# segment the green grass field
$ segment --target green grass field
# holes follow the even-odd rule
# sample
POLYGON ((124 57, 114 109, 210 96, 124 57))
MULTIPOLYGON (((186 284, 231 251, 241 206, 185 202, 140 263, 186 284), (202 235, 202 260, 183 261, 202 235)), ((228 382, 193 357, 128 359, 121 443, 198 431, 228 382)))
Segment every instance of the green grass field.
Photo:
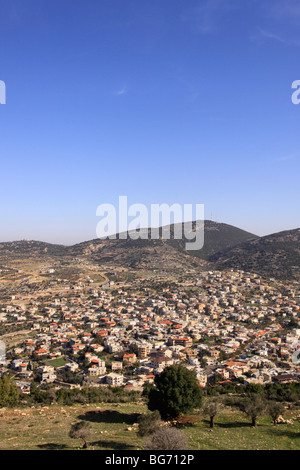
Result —
MULTIPOLYGON (((39 408, 26 408, 13 410, 7 409, 0 409, 0 449, 4 450, 57 450, 62 449, 69 450, 81 448, 81 441, 74 440, 68 437, 68 433, 72 424, 79 420, 86 420, 91 424, 92 433, 89 439, 89 450, 138 450, 142 448, 142 439, 137 436, 135 423, 139 413, 147 411, 144 404, 121 404, 115 405, 105 404, 101 406, 82 406, 62 407, 57 405, 39 408)), ((281 424, 274 427, 269 417, 264 417, 259 420, 258 427, 254 429, 250 426, 249 421, 244 414, 226 409, 216 420, 215 428, 210 431, 208 421, 201 417, 192 425, 182 426, 182 431, 188 435, 190 450, 300 450, 300 422, 294 419, 293 424, 281 424)), ((290 419, 299 415, 299 411, 287 411, 284 417, 290 419)))
POLYGON ((45 365, 48 365, 54 367, 60 367, 65 366, 65 365, 67 362, 64 357, 58 357, 60 358, 45 360, 43 361, 45 365))

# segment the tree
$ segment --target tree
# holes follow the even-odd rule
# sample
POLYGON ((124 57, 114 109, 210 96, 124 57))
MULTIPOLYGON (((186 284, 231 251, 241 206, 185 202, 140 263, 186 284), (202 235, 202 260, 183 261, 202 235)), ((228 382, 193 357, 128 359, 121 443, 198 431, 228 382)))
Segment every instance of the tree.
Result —
POLYGON ((15 406, 18 402, 20 397, 20 393, 17 387, 14 383, 13 384, 8 376, 3 376, 0 380, 0 407, 4 407, 15 406))
POLYGON ((268 407, 267 408, 268 412, 272 419, 275 426, 277 423, 277 421, 280 415, 282 415, 284 411, 284 406, 280 403, 273 401, 272 401, 268 403, 268 407))
POLYGON ((56 393, 55 389, 51 388, 48 388, 52 386, 46 385, 47 389, 41 389, 41 387, 37 385, 37 384, 34 380, 31 384, 30 389, 30 398, 33 402, 37 403, 46 404, 54 403, 56 400, 56 393))
POLYGON ((144 449, 147 450, 188 450, 188 441, 186 436, 179 430, 174 428, 170 428, 162 428, 157 431, 149 437, 144 441, 144 449))
POLYGON ((223 405, 218 401, 208 401, 204 406, 203 410, 203 414, 209 417, 210 419, 210 428, 213 428, 214 426, 214 420, 216 416, 221 410, 223 407, 223 405))
POLYGON ((142 437, 153 434, 156 430, 157 431, 161 424, 161 418, 160 414, 156 409, 154 412, 145 414, 140 416, 138 420, 138 435, 142 437))
POLYGON ((246 386, 246 393, 249 394, 250 397, 255 394, 262 394, 264 393, 264 389, 263 385, 262 385, 258 383, 251 383, 246 386))
POLYGON ((142 396, 148 398, 149 396, 150 391, 154 388, 153 384, 148 382, 146 382, 143 386, 142 396))
POLYGON ((69 433, 69 437, 73 439, 81 439, 83 442, 83 448, 85 449, 88 447, 87 440, 89 437, 91 432, 91 428, 90 424, 84 421, 79 421, 72 425, 70 430, 69 433))
POLYGON ((200 407, 202 403, 202 391, 197 381, 196 373, 181 365, 167 366, 162 373, 154 378, 154 386, 149 390, 148 399, 148 407, 150 411, 158 410, 160 413, 163 419, 176 418, 181 414, 188 412, 197 407, 200 407))
POLYGON ((256 427, 258 417, 262 415, 266 409, 266 404, 264 400, 259 394, 256 394, 251 397, 247 398, 242 404, 242 410, 251 418, 253 427, 256 427))

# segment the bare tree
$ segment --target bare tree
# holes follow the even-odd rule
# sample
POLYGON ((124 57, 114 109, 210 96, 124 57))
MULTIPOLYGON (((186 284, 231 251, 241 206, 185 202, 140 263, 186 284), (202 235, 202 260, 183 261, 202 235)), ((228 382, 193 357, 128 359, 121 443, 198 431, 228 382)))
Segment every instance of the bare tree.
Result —
POLYGON ((168 427, 165 427, 160 429, 153 434, 144 441, 144 449, 147 450, 188 450, 188 442, 187 438, 183 433, 183 432, 177 429, 168 427))

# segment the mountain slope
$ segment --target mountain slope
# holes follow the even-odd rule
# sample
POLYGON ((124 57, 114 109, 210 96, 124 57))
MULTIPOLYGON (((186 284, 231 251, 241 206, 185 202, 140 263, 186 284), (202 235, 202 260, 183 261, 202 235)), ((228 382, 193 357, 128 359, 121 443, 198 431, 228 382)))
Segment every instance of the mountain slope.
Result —
POLYGON ((62 245, 48 243, 44 242, 29 240, 20 240, 22 241, 6 242, 0 243, 0 260, 2 263, 6 260, 18 259, 23 258, 41 257, 62 256, 66 255, 66 247, 62 245))
POLYGON ((170 226, 171 239, 167 240, 160 239, 156 240, 146 239, 134 240, 130 238, 125 239, 105 240, 96 239, 71 246, 56 245, 37 241, 23 241, 4 243, 0 243, 0 266, 5 265, 14 260, 22 261, 29 258, 42 260, 51 259, 59 260, 79 258, 90 260, 100 265, 104 263, 113 266, 119 266, 129 269, 151 270, 175 272, 191 269, 206 270, 215 269, 220 270, 237 269, 255 273, 268 277, 291 280, 300 278, 300 229, 290 230, 262 237, 258 237, 235 227, 210 221, 204 221, 204 247, 198 251, 185 251, 185 239, 178 240, 174 239, 174 225, 170 226))
MULTIPOLYGON (((237 245, 246 241, 258 239, 258 236, 228 224, 205 220, 204 223, 204 245, 202 249, 193 251, 189 251, 189 254, 204 260, 207 260, 216 253, 237 245)), ((178 249, 185 250, 185 240, 170 240, 169 243, 173 246, 177 246, 178 249)))
POLYGON ((295 229, 270 235, 246 242, 231 248, 226 249, 209 257, 209 261, 213 263, 216 268, 222 270, 230 268, 242 270, 280 279, 300 279, 300 229, 295 229))
MULTIPOLYGON (((148 239, 140 239, 134 240, 129 237, 125 239, 105 240, 97 239, 70 246, 57 245, 34 241, 23 241, 7 243, 0 243, 0 264, 4 264, 10 260, 30 258, 54 258, 58 259, 69 258, 84 258, 100 264, 105 263, 118 265, 126 268, 141 269, 171 270, 182 269, 209 269, 208 258, 217 252, 236 245, 250 239, 256 239, 256 236, 235 227, 210 221, 204 221, 204 247, 197 251, 186 251, 185 246, 186 241, 193 241, 182 239, 174 239, 174 232, 180 225, 183 234, 183 224, 169 225, 171 239, 161 239, 154 240, 150 239, 150 230, 148 230, 148 239)), ((195 222, 192 227, 193 232, 196 227, 195 222)), ((160 236, 163 231, 160 227, 160 236)))
MULTIPOLYGON (((184 262, 188 264, 192 262, 197 266, 200 260, 206 260, 215 253, 248 240, 257 238, 257 236, 232 226, 209 221, 204 221, 204 244, 203 248, 197 251, 193 250, 186 252, 185 245, 188 240, 184 238, 180 239, 174 239, 175 225, 169 226, 170 234, 170 239, 164 239, 160 238, 156 240, 150 239, 150 230, 148 230, 148 239, 140 239, 134 240, 128 237, 127 239, 105 240, 101 240, 97 239, 79 244, 68 248, 68 252, 78 256, 91 256, 94 261, 110 261, 119 262, 122 266, 137 267, 141 264, 153 264, 150 259, 154 257, 161 261, 166 259, 170 262, 172 256, 180 265, 184 262)), ((181 233, 184 233, 183 228, 183 224, 176 224, 177 228, 181 226, 181 233)), ((194 231, 197 225, 193 223, 192 230, 194 231)), ((162 232, 162 228, 160 228, 160 236, 162 232)))

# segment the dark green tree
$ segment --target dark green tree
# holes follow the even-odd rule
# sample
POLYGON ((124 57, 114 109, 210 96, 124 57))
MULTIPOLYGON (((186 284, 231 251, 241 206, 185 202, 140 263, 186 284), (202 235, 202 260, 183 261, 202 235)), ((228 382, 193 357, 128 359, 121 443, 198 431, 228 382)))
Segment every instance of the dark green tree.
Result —
POLYGON ((258 383, 251 383, 246 386, 246 393, 250 396, 252 396, 254 394, 261 394, 261 396, 264 392, 264 386, 258 383))
POLYGON ((6 407, 15 406, 19 401, 20 397, 20 393, 17 387, 14 383, 12 383, 9 377, 5 376, 3 376, 0 380, 0 407, 6 407))
POLYGON ((160 412, 162 419, 176 418, 181 414, 187 413, 197 407, 201 407, 202 403, 202 391, 197 381, 196 374, 195 372, 188 369, 182 365, 173 365, 165 368, 163 372, 155 378, 153 387, 149 390, 148 399, 148 407, 150 411, 158 410, 160 412))

